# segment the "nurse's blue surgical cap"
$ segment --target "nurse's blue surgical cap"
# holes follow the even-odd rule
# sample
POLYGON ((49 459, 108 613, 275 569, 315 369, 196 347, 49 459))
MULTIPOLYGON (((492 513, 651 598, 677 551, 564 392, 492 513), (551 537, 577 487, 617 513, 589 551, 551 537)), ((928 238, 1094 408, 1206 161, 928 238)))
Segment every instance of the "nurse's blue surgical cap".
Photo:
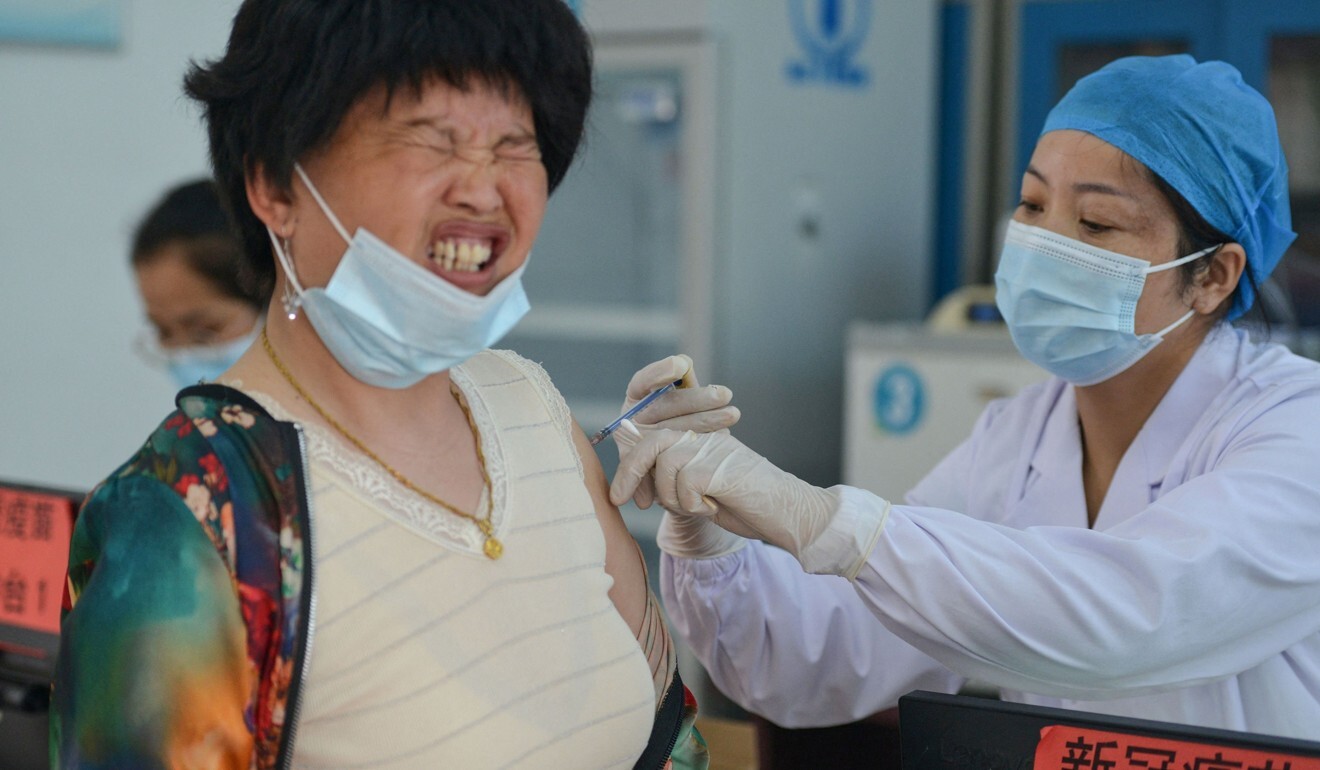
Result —
MULTIPOLYGON (((1287 172, 1273 111, 1265 97, 1243 82, 1241 75, 1232 65, 1216 61, 1198 63, 1189 55, 1120 58, 1079 81, 1048 115, 1042 133, 1069 128, 1090 133, 1141 162, 1183 196, 1207 222, 1243 246, 1250 273, 1258 285, 1268 277, 1296 235, 1291 228, 1287 172)), ((1229 313, 1230 321, 1239 317, 1254 303, 1254 291, 1244 275, 1229 313)))

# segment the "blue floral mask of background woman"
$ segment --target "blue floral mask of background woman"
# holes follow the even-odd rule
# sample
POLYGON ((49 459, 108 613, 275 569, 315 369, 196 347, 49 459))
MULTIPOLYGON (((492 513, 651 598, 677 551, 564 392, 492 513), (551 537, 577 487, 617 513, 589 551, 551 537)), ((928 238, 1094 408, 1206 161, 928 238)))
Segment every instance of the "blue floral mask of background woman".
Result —
POLYGON ((1140 360, 1170 332, 1192 317, 1192 309, 1166 328, 1151 334, 1135 334, 1135 310, 1148 274, 1177 267, 1213 251, 1218 245, 1153 268, 1148 261, 1100 249, 1055 233, 1014 221, 1009 224, 996 275, 996 302, 1017 347, 1025 358, 1074 385, 1090 385, 1112 378, 1140 360))
POLYGON ((406 388, 428 376, 449 369, 505 337, 530 308, 521 280, 525 265, 512 272, 483 297, 455 287, 415 263, 361 226, 351 238, 299 165, 295 169, 332 225, 349 245, 326 287, 303 288, 297 279, 290 255, 271 231, 272 244, 294 293, 286 299, 291 317, 302 307, 321 340, 342 367, 357 379, 374 386, 396 389, 406 388))

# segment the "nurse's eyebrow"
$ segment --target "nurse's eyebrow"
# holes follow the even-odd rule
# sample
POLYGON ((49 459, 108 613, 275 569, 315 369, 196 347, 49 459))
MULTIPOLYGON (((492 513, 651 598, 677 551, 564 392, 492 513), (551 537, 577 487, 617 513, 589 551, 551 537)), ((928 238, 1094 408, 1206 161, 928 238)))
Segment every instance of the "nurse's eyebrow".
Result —
MULTIPOLYGON (((1104 194, 1127 198, 1133 198, 1130 194, 1118 188, 1101 183, 1089 182, 1079 182, 1072 185, 1074 192, 1104 194)), ((1050 183, 1035 167, 1029 165, 1024 172, 1035 177, 1048 187, 1050 183)))
POLYGON ((1074 191, 1081 193, 1093 193, 1104 194, 1127 198, 1133 197, 1127 192, 1106 184, 1085 182, 1081 182, 1073 185, 1074 191))

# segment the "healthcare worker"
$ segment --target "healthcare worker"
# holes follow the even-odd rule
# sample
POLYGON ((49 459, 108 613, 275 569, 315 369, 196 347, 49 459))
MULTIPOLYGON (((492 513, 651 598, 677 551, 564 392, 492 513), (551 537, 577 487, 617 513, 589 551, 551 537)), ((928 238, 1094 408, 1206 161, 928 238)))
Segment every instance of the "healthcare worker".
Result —
POLYGON ((147 360, 166 369, 177 388, 215 380, 246 351, 262 328, 262 313, 271 292, 243 267, 242 243, 228 221, 212 179, 189 180, 168 190, 136 226, 131 251, 131 262, 150 328, 140 336, 137 347, 147 360))
MULTIPOLYGON (((724 692, 754 712, 789 727, 848 722, 883 709, 914 688, 955 692, 969 678, 998 687, 1007 700, 1320 740, 1320 365, 1232 328, 1292 240, 1285 168, 1271 107, 1230 65, 1175 57, 1119 59, 1078 83, 1051 112, 1030 161, 996 275, 998 303, 1020 352, 1055 376, 987 408, 969 437, 898 503, 849 486, 820 489, 783 472, 726 433, 700 434, 645 428, 623 455, 611 496, 626 501, 646 476, 666 513, 661 531, 663 593, 671 619, 724 692)), ((659 362, 635 376, 630 397, 665 379, 668 362, 659 362)))

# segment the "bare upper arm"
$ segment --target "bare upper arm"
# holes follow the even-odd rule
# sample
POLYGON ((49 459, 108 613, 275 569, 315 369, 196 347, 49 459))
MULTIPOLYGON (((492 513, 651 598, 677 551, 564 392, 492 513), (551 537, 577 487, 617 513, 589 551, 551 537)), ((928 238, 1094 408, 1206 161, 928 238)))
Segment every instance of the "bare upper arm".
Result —
POLYGON ((604 535, 606 547, 606 571, 615 580, 609 593, 614 605, 634 633, 640 628, 646 609, 648 590, 644 566, 639 548, 628 530, 618 509, 608 498, 608 483, 600 462, 582 429, 574 423, 572 428, 575 447, 582 461, 584 479, 604 535))

